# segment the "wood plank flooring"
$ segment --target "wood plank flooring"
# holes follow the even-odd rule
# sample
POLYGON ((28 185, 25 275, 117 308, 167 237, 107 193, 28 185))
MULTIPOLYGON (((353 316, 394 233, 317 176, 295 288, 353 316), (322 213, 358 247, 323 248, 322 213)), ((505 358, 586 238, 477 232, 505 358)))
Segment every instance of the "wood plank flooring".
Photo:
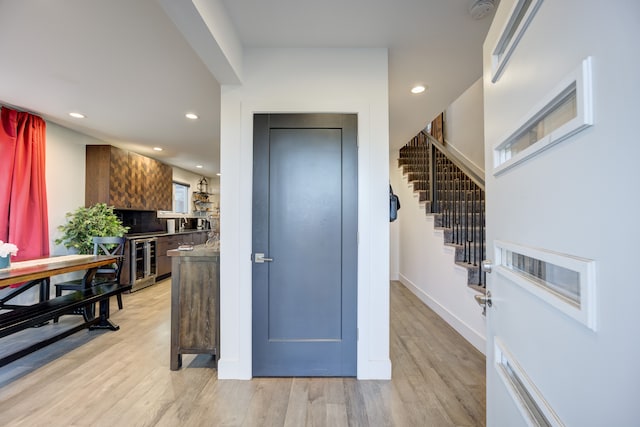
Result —
MULTIPOLYGON (((391 357, 393 365, 393 379, 389 381, 361 381, 351 378, 261 378, 250 381, 218 380, 210 356, 183 356, 183 368, 178 371, 169 371, 169 320, 170 280, 124 296, 124 311, 113 309, 112 320, 121 326, 121 331, 83 331, 0 369, 0 425, 9 426, 326 426, 485 426, 485 358, 434 313, 398 282, 391 282, 391 357)), ((30 339, 28 334, 44 334, 74 322, 74 316, 63 316, 60 325, 48 325, 0 340, 0 352, 30 339)))

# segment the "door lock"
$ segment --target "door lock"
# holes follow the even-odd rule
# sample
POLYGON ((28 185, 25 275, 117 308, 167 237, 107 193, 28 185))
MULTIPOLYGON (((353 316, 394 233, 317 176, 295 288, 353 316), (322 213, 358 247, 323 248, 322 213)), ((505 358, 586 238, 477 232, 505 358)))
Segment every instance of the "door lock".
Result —
POLYGON ((255 253, 254 260, 255 263, 262 263, 267 262, 271 262, 274 260, 271 258, 265 258, 265 254, 263 253, 255 253))
POLYGON ((491 292, 487 290, 486 295, 475 295, 474 297, 476 301, 483 309, 482 314, 486 316, 486 311, 487 307, 492 307, 491 292))

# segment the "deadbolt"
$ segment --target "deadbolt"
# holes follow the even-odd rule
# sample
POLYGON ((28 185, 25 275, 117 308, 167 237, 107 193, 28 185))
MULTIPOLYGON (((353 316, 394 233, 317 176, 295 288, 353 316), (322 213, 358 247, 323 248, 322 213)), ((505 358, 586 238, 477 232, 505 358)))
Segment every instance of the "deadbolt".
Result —
POLYGON ((490 273, 492 272, 493 265, 493 261, 489 259, 486 259, 481 262, 481 267, 483 272, 490 273))

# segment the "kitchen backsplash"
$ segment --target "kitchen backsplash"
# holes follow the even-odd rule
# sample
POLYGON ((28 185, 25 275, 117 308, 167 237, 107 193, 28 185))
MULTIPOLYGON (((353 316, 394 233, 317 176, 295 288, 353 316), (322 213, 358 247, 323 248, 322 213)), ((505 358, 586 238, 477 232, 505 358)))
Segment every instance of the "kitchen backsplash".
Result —
MULTIPOLYGON (((114 210, 117 216, 121 219, 124 226, 130 227, 128 233, 131 234, 157 232, 162 232, 167 230, 166 222, 166 218, 158 218, 156 211, 145 211, 123 210, 114 210)), ((187 219, 189 222, 185 228, 196 228, 195 219, 187 219)))

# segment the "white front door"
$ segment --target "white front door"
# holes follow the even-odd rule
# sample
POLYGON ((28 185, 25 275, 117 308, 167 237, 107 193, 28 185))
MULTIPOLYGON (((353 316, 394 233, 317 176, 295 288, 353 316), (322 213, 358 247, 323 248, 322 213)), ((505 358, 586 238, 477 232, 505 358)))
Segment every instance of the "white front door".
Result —
POLYGON ((640 279, 638 275, 640 260, 640 54, 640 2, 619 0, 611 2, 501 0, 484 46, 484 81, 487 215, 487 257, 493 260, 492 272, 486 276, 492 304, 487 310, 487 425, 492 426, 549 425, 586 426, 640 426, 640 279), (513 9, 522 4, 531 6, 513 32, 508 29, 513 9), (512 42, 500 43, 502 34, 513 34, 512 42))

